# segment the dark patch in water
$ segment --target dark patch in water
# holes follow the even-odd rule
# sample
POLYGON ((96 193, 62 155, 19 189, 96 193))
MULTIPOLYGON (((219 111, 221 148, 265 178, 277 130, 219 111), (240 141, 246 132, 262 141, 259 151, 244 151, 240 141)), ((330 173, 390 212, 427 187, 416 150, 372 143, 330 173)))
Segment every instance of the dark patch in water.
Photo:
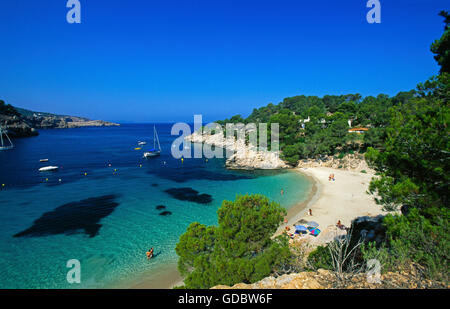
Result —
POLYGON ((166 208, 167 207, 163 205, 159 205, 155 207, 157 210, 161 210, 166 208))
POLYGON ((163 216, 167 216, 172 214, 172 212, 168 211, 164 211, 159 214, 159 215, 163 216))
MULTIPOLYGON (((148 171, 148 174, 155 175, 160 178, 182 183, 193 180, 200 180, 223 181, 231 181, 243 179, 251 179, 255 178, 255 175, 248 173, 241 173, 238 171, 223 171, 223 167, 219 168, 213 169, 206 166, 192 163, 185 163, 181 166, 173 164, 164 166, 163 168, 159 168, 148 171)), ((194 163, 195 161, 193 158, 192 160, 194 163)))
POLYGON ((201 204, 207 204, 211 202, 212 202, 212 196, 208 194, 199 194, 199 192, 189 187, 185 187, 181 188, 172 188, 164 191, 169 194, 174 198, 183 201, 188 201, 195 202, 201 204))
POLYGON ((159 186, 158 185, 158 183, 154 183, 150 186, 155 187, 159 186))
POLYGON ((96 236, 102 226, 99 222, 101 219, 110 215, 119 204, 114 200, 119 196, 115 195, 104 195, 106 196, 95 197, 75 202, 68 203, 60 206, 49 212, 44 213, 40 218, 34 221, 32 226, 25 230, 14 235, 14 237, 25 237, 23 236, 35 237, 62 234, 69 235, 79 233, 81 229, 90 237, 96 236))

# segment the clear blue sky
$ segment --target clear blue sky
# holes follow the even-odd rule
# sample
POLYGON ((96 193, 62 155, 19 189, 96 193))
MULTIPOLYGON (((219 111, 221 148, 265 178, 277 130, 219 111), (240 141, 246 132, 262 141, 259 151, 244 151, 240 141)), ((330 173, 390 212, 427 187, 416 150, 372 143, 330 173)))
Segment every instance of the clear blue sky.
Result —
POLYGON ((271 1, 235 0, 124 0, 120 1, 80 0, 82 7, 82 24, 70 24, 66 23, 66 0, 1 0, 0 5, 0 98, 13 105, 40 111, 86 116, 91 118, 125 122, 192 121, 194 113, 201 113, 207 121, 225 118, 239 113, 246 116, 256 107, 279 102, 285 97, 302 94, 309 95, 360 93, 365 96, 383 93, 393 95, 399 91, 414 89, 416 84, 437 73, 438 68, 429 49, 431 42, 443 33, 443 19, 437 15, 441 9, 450 10, 450 0, 380 0, 382 7, 381 24, 367 24, 366 19, 366 0, 275 0, 271 1))

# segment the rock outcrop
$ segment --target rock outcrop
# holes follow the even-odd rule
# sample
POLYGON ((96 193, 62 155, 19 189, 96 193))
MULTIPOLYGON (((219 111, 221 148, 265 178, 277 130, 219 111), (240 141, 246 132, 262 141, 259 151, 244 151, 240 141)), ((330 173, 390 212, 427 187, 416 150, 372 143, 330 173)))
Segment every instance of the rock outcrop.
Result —
POLYGON ((447 289, 450 287, 445 283, 425 279, 422 275, 420 266, 416 264, 411 264, 407 269, 397 272, 389 272, 381 274, 378 282, 368 280, 367 273, 349 274, 339 277, 333 272, 328 270, 320 269, 316 271, 287 274, 277 277, 267 277, 255 283, 251 284, 239 283, 232 286, 220 285, 214 287, 211 289, 393 289, 442 288, 447 289))
POLYGON ((200 134, 196 132, 186 138, 186 140, 195 143, 202 143, 218 147, 223 148, 227 154, 226 167, 230 169, 279 169, 288 168, 289 166, 284 163, 279 157, 279 153, 264 151, 259 151, 249 145, 245 144, 245 141, 239 139, 237 140, 233 137, 224 137, 223 133, 209 134, 200 134))
POLYGON ((70 116, 64 116, 50 115, 46 116, 35 115, 31 116, 26 116, 27 121, 34 127, 38 129, 68 128, 88 127, 111 126, 118 126, 120 125, 115 123, 99 120, 91 120, 86 118, 70 116))
POLYGON ((367 165, 363 155, 358 153, 348 154, 341 158, 334 156, 322 156, 316 159, 308 159, 300 160, 297 166, 301 168, 318 167, 327 167, 337 169, 341 169, 360 172, 363 171, 373 173, 375 172, 367 165))
POLYGON ((15 108, 9 105, 6 107, 3 101, 0 100, 3 104, 0 113, 0 124, 6 131, 8 135, 12 138, 26 137, 39 135, 37 129, 69 128, 88 127, 111 126, 119 126, 119 124, 109 122, 100 120, 92 120, 81 117, 57 115, 46 113, 39 113, 19 108, 15 108))
POLYGON ((37 130, 31 126, 29 122, 28 122, 22 117, 15 115, 14 116, 8 115, 0 115, 0 125, 5 129, 7 134, 12 138, 27 137, 39 135, 38 134, 37 130))

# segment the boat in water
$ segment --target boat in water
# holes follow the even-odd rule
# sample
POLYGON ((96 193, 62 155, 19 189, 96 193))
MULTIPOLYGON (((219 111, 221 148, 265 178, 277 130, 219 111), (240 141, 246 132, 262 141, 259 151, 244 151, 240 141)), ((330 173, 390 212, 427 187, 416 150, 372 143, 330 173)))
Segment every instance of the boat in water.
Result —
POLYGON ((50 160, 48 159, 41 159, 38 161, 43 162, 47 162, 50 160))
POLYGON ((140 141, 139 140, 138 145, 143 146, 141 145, 145 145, 148 143, 144 141, 140 141))
POLYGON ((47 166, 45 167, 39 168, 39 171, 42 172, 51 171, 55 171, 59 169, 59 167, 57 166, 47 166))
POLYGON ((13 149, 14 147, 14 145, 7 134, 5 129, 3 129, 0 125, 0 151, 5 150, 13 149), (7 144, 6 143, 6 139, 9 141, 9 145, 7 144), (3 136, 7 137, 6 138, 4 142, 3 136))
POLYGON ((150 158, 158 156, 161 154, 161 149, 158 135, 156 129, 155 125, 154 128, 154 138, 153 136, 154 145, 153 149, 151 149, 146 152, 144 152, 143 157, 146 158, 150 158), (156 142, 158 145, 158 149, 156 149, 156 142))

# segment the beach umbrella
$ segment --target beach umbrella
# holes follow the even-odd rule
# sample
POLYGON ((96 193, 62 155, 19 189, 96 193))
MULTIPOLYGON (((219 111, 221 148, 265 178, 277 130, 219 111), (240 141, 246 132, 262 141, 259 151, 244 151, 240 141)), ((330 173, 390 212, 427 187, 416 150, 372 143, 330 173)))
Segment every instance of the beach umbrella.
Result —
POLYGON ((310 231, 311 235, 316 236, 321 232, 320 229, 314 228, 316 229, 314 229, 310 231))
POLYGON ((296 225, 296 227, 295 225, 296 231, 307 231, 307 228, 304 226, 300 225, 296 225))
POLYGON ((311 221, 307 223, 307 226, 316 228, 317 227, 320 225, 318 223, 314 221, 311 221))

